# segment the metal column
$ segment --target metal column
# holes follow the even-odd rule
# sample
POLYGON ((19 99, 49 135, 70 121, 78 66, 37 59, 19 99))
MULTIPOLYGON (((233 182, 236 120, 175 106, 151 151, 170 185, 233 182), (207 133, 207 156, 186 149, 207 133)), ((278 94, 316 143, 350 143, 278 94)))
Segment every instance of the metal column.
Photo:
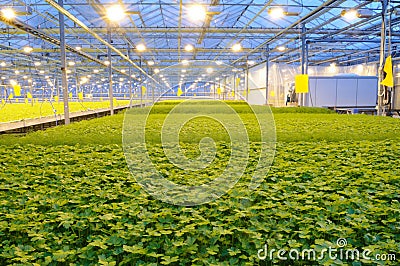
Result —
POLYGON ((382 0, 382 14, 381 33, 380 54, 380 59, 378 75, 378 102, 377 115, 383 115, 384 113, 384 107, 383 103, 384 91, 385 90, 384 86, 379 83, 383 80, 383 72, 385 55, 386 37, 386 13, 388 5, 388 0, 382 0))
MULTIPOLYGON (((306 37, 305 33, 306 31, 306 27, 305 23, 302 23, 301 28, 302 35, 301 38, 301 73, 303 74, 307 74, 306 69, 307 69, 306 54, 306 37)), ((304 106, 305 99, 305 95, 303 92, 300 96, 300 106, 304 106)))
POLYGON ((246 101, 248 101, 249 95, 248 96, 249 92, 249 79, 248 81, 249 77, 249 67, 247 63, 246 72, 246 89, 245 87, 246 91, 246 101))
MULTIPOLYGON (((109 46, 107 49, 108 60, 109 62, 108 68, 109 86, 109 92, 110 110, 110 115, 112 115, 114 114, 113 101, 113 89, 112 70, 112 64, 111 53, 111 49, 109 46)), ((111 28, 109 23, 107 23, 107 29, 108 43, 111 43, 111 28)))
POLYGON ((269 47, 267 44, 266 49, 266 89, 265 104, 268 105, 268 101, 269 87, 269 47))
MULTIPOLYGON (((70 123, 69 113, 68 94, 68 86, 66 68, 66 59, 65 38, 65 33, 64 16, 60 11, 59 14, 60 36, 60 49, 61 67, 62 87, 63 93, 64 115, 64 120, 66 125, 70 123)), ((63 0, 58 0, 58 4, 62 7, 63 7, 63 0)), ((33 103, 33 98, 32 101, 33 103)))
POLYGON ((309 49, 309 45, 306 41, 306 50, 305 63, 306 61, 305 68, 305 73, 308 74, 309 56, 308 58, 309 52, 308 54, 309 49))
MULTIPOLYGON (((129 73, 128 71, 129 76, 128 81, 129 79, 129 108, 132 108, 132 97, 133 83, 131 67, 131 65, 129 65, 129 71, 128 69, 129 73)), ((130 46, 128 43, 128 49, 127 51, 128 55, 129 60, 130 58, 130 46)))
MULTIPOLYGON (((140 89, 140 106, 143 107, 143 89, 142 72, 140 72, 140 78, 139 76, 140 81, 140 85, 139 83, 140 89)), ((139 67, 142 68, 142 58, 140 55, 140 60, 139 67)))

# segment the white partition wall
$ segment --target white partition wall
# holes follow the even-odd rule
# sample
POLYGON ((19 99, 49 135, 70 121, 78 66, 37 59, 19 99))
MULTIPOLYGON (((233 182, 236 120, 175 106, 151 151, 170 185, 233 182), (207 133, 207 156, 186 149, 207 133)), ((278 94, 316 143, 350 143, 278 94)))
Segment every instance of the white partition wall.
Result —
MULTIPOLYGON (((363 64, 352 66, 312 66, 308 68, 309 75, 321 77, 317 83, 310 84, 310 94, 314 90, 313 98, 308 100, 306 104, 310 106, 325 106, 332 104, 332 99, 335 99, 335 104, 346 106, 350 105, 365 106, 371 106, 372 102, 376 101, 376 92, 377 84, 375 87, 371 86, 371 78, 377 82, 376 76, 377 68, 376 64, 363 64), (338 84, 333 84, 329 79, 336 77, 336 75, 342 77, 340 73, 346 73, 346 75, 352 75, 352 79, 341 78, 338 84), (332 86, 338 89, 339 95, 336 99, 336 90, 332 92, 332 86), (315 93, 315 85, 318 85, 319 91, 315 93), (359 88, 356 91, 348 88, 355 88, 359 88), (316 98, 316 93, 321 96, 316 98), (364 79, 365 75, 370 78, 364 79), (321 78, 327 78, 325 81, 321 78)), ((301 73, 300 67, 292 65, 269 63, 268 92, 268 104, 275 106, 285 106, 286 96, 293 83, 296 75, 301 73)), ((248 81, 249 95, 246 94, 244 85, 239 92, 243 98, 247 98, 250 104, 265 104, 266 94, 266 62, 248 69, 248 81)))
POLYGON ((306 97, 305 105, 312 107, 372 107, 376 106, 377 96, 378 81, 377 77, 369 76, 353 76, 349 77, 343 76, 338 76, 334 77, 309 77, 309 88, 310 90, 306 97))
POLYGON ((248 92, 247 99, 250 104, 260 105, 264 105, 266 102, 266 91, 265 87, 266 81, 266 66, 265 64, 261 64, 259 65, 254 67, 249 70, 248 75, 248 92))

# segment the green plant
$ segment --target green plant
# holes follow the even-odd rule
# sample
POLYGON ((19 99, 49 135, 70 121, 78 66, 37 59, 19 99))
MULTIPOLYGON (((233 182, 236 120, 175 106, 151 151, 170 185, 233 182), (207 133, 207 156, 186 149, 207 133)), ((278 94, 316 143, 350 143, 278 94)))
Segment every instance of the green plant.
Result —
MULTIPOLYGON (((218 200, 196 207, 185 207, 166 204, 151 197, 135 182, 135 173, 131 174, 127 168, 121 142, 122 115, 81 122, 20 136, 0 136, 0 265, 190 265, 356 265, 362 262, 324 260, 318 261, 260 261, 256 253, 267 243, 270 248, 321 249, 341 238, 347 238, 349 248, 370 249, 375 253, 400 253, 399 215, 400 183, 400 154, 398 143, 399 119, 356 115, 275 113, 278 140, 275 161, 261 185, 254 192, 248 188, 260 149, 254 117, 247 113, 239 113, 250 133, 250 157, 245 173, 236 186, 218 200), (382 133, 382 124, 391 129, 382 133)), ((200 137, 208 136, 216 138, 217 157, 207 170, 196 172, 182 171, 167 160, 159 139, 159 128, 166 116, 162 112, 150 116, 148 147, 149 155, 160 172, 171 181, 189 185, 207 183, 224 168, 230 156, 229 140, 219 124, 204 118, 192 121, 181 132, 181 144, 185 154, 193 159, 199 155, 198 142, 200 137), (201 135, 193 137, 192 133, 208 127, 201 135)), ((399 261, 384 261, 385 265, 397 265, 399 261)))

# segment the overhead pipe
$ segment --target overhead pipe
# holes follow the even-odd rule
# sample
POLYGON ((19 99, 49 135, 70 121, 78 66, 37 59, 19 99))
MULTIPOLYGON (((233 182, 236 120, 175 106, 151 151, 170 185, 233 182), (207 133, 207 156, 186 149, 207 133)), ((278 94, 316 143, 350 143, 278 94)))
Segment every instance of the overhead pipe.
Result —
POLYGON ((142 73, 150 79, 159 84, 156 80, 145 72, 142 68, 138 66, 129 58, 118 49, 102 38, 96 33, 91 30, 91 29, 65 9, 57 4, 54 0, 44 0, 48 3, 60 12, 61 12, 66 16, 72 21, 84 29, 90 34, 106 46, 108 47, 123 58, 125 60, 131 64, 142 73))
MULTIPOLYGON (((105 9, 99 0, 87 0, 88 4, 90 4, 99 16, 102 17, 106 13, 105 9)), ((117 27, 119 28, 115 28, 115 29, 118 33, 122 35, 126 42, 133 47, 135 47, 135 44, 128 38, 126 34, 122 29, 121 27, 117 27)), ((130 22, 134 25, 135 32, 134 30, 134 32, 139 35, 143 42, 144 42, 144 40, 137 28, 134 22, 130 16, 129 17, 130 22)), ((118 0, 118 2, 121 6, 124 5, 122 1, 120 0, 118 0)), ((82 29, 85 34, 87 32, 83 29, 82 29)), ((107 26, 109 22, 110 21, 106 21, 107 26)), ((93 30, 93 28, 90 29, 93 30)), ((107 29, 108 25, 106 28, 107 29)))
MULTIPOLYGON (((206 53, 216 53, 223 52, 228 53, 228 51, 231 55, 231 49, 221 48, 196 48, 198 51, 206 53)), ((177 53, 179 49, 175 48, 164 48, 159 49, 146 49, 146 51, 140 53, 143 54, 149 53, 153 52, 172 53, 177 53)), ((57 49, 48 49, 34 48, 32 52, 33 53, 41 52, 42 53, 57 53, 60 51, 57 49)), ((95 48, 82 48, 81 51, 93 53, 95 53, 97 49, 95 48)), ((10 53, 14 53, 17 51, 5 50, 0 50, 0 53, 4 53, 5 54, 10 53)), ((120 49, 121 52, 126 53, 127 53, 127 49, 123 48, 125 49, 120 49)), ((250 49, 242 49, 242 52, 250 51, 250 49)), ((102 65, 104 65, 103 61, 98 61, 102 63, 102 65)))
MULTIPOLYGON (((340 42, 353 42, 357 43, 361 41, 358 39, 318 39, 316 40, 307 40, 306 42, 307 44, 329 42, 333 43, 340 42)), ((337 57, 322 61, 319 64, 327 63, 328 62, 337 60, 339 58, 366 52, 371 51, 373 51, 379 49, 379 47, 375 48, 374 48, 364 51, 362 51, 344 55, 337 56, 337 57)), ((380 43, 380 40, 362 40, 363 42, 370 43, 380 43)), ((298 61, 301 61, 301 58, 299 58, 288 62, 290 63, 298 61)), ((392 39, 392 43, 400 43, 400 39, 399 41, 395 40, 394 42, 392 39)), ((346 52, 346 50, 342 50, 344 51, 339 51, 342 52, 346 52)), ((272 61, 273 61, 277 60, 276 59, 275 57, 272 61)), ((314 55, 316 54, 311 54, 310 57, 314 55)), ((330 49, 326 50, 324 51, 329 51, 330 49)), ((359 59, 354 59, 357 60, 359 59)))
MULTIPOLYGON (((377 19, 381 16, 380 14, 376 14, 370 18, 361 21, 350 25, 342 29, 338 30, 336 30, 332 33, 328 33, 325 35, 329 35, 331 36, 340 34, 348 31, 351 30, 350 34, 359 35, 370 35, 368 36, 375 35, 380 36, 380 30, 376 31, 370 30, 380 25, 375 25, 368 28, 368 30, 352 30, 354 27, 369 23, 373 20, 377 19)), ((292 51, 288 51, 277 56, 272 59, 273 61, 280 57, 285 56, 283 55, 288 54, 292 51)), ((365 3, 357 6, 357 8, 359 8, 364 6, 369 3, 365 3)), ((322 25, 326 25, 327 22, 324 23, 318 26, 318 29, 322 25)), ((306 33, 310 33, 310 30, 307 30, 306 33)), ((285 44, 289 43, 290 41, 286 41, 285 44)), ((398 6, 392 8, 392 10, 398 7, 398 6)), ((311 32, 316 34, 315 30, 311 32)), ((396 33, 397 37, 400 33, 396 33)), ((292 39, 291 41, 296 40, 298 39, 292 39)), ((334 18, 330 19, 334 21, 334 18)), ((400 21, 400 17, 398 20, 400 21)), ((394 36, 396 35, 391 35, 394 36)))
MULTIPOLYGON (((206 33, 213 34, 244 34, 253 35, 276 34, 280 32, 281 30, 277 28, 242 28, 234 27, 230 28, 222 27, 216 28, 208 28, 206 33)), ((136 33, 139 29, 141 34, 152 33, 161 33, 178 34, 179 30, 179 27, 148 27, 144 28, 126 27, 119 27, 120 30, 126 33, 136 33)), ((310 33, 324 35, 330 35, 343 32, 343 30, 331 29, 322 29, 306 28, 306 33, 310 33)), ((181 27, 181 33, 201 33, 203 29, 202 27, 181 27)), ((352 30, 349 34, 353 35, 368 34, 366 35, 376 34, 376 30, 352 30)), ((85 30, 81 28, 74 28, 72 29, 66 29, 65 32, 69 34, 86 34, 85 30)), ((98 34, 107 34, 107 27, 91 27, 92 30, 98 34)), ((46 34, 57 34, 58 32, 57 28, 41 28, 40 30, 46 34)), ((23 35, 27 33, 19 29, 12 31, 12 35, 23 35)), ((285 34, 298 34, 298 29, 289 29, 285 34)), ((5 28, 0 28, 0 35, 5 35, 10 34, 5 28)), ((360 21, 360 24, 370 22, 371 18, 367 21, 360 21)), ((400 33, 393 32, 393 36, 400 36, 400 33)), ((355 23, 350 26, 358 25, 358 23, 355 23)), ((344 28, 346 31, 351 29, 344 28)))
MULTIPOLYGON (((376 40, 366 39, 368 40, 360 39, 362 40, 358 39, 314 39, 312 40, 307 40, 307 43, 312 43, 329 42, 355 42, 360 43, 358 42, 375 43, 381 43, 381 40, 376 40)), ((394 40, 396 41, 392 41, 392 43, 400 43, 400 40, 394 40)))
MULTIPOLYGON (((336 56, 338 57, 327 59, 328 60, 319 61, 317 65, 327 63, 335 60, 340 58, 349 56, 347 53, 346 55, 336 56)), ((374 48, 362 51, 356 52, 351 54, 352 56, 364 53, 367 53, 372 52, 379 49, 379 47, 375 48, 374 48)), ((360 57, 356 59, 352 59, 354 60, 352 61, 359 60, 366 58, 367 57, 360 57)), ((342 61, 339 63, 344 63, 349 61, 351 60, 345 60, 347 61, 342 61)))
MULTIPOLYGON (((59 47, 60 45, 60 40, 57 39, 45 33, 38 29, 34 28, 31 26, 15 18, 11 20, 6 19, 2 14, 0 11, 0 22, 2 22, 12 27, 17 28, 24 31, 24 32, 37 37, 47 42, 57 46, 59 47)), ((64 48, 70 52, 77 54, 89 60, 97 63, 105 67, 107 66, 100 60, 86 53, 81 50, 78 50, 71 46, 66 44, 64 48)), ((123 75, 127 75, 117 70, 119 69, 113 69, 123 75)), ((33 52, 37 52, 40 49, 34 49, 33 52)), ((53 52, 56 50, 48 50, 53 52)), ((55 51, 58 52, 60 51, 55 51)))
MULTIPOLYGON (((336 0, 328 0, 305 16, 306 17, 301 18, 276 34, 275 36, 265 41, 250 51, 249 54, 251 54, 258 50, 267 44, 271 43, 272 41, 276 39, 283 34, 289 29, 296 27, 299 24, 306 21, 307 20, 318 13, 326 7, 338 1, 336 0)), ((232 64, 234 64, 242 59, 244 55, 233 62, 232 64)))
MULTIPOLYGON (((230 45, 232 42, 232 40, 236 39, 240 33, 241 33, 247 29, 250 25, 258 16, 264 12, 264 11, 272 2, 272 0, 270 0, 266 3, 265 3, 261 10, 255 14, 251 20, 238 32, 236 34, 228 43, 226 46, 226 47, 230 45)), ((221 53, 220 53, 212 60, 217 60, 217 59, 221 53)))
MULTIPOLYGON (((311 29, 302 30, 299 37, 303 38, 303 36, 311 33, 315 33, 315 31, 326 25, 328 25, 332 22, 342 17, 340 16, 342 15, 337 15, 339 16, 335 16, 324 22, 311 29)), ((355 7, 353 8, 357 9, 361 8, 368 4, 368 2, 364 3, 362 3, 358 5, 355 7)), ((297 38, 293 38, 283 43, 282 45, 286 45, 292 42, 297 40, 297 38)), ((272 60, 273 60, 282 56, 287 53, 284 53, 273 58, 272 60)), ((325 34, 331 36, 336 34, 329 33, 331 34, 325 34)), ((338 5, 341 3, 339 2, 335 4, 338 5)), ((362 34, 365 34, 365 32, 362 32, 362 34)), ((337 32, 337 30, 334 31, 337 32)))

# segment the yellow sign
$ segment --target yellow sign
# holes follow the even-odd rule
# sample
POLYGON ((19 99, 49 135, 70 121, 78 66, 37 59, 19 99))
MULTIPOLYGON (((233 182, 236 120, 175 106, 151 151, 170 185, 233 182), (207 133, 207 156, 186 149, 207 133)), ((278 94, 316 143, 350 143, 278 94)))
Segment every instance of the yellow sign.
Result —
POLYGON ((309 91, 309 78, 307 74, 301 74, 295 76, 295 92, 298 93, 308 93, 309 91))
POLYGON ((21 86, 17 84, 18 85, 14 85, 13 87, 15 96, 21 96, 21 86))
POLYGON ((393 69, 392 60, 391 56, 388 56, 386 59, 383 71, 386 73, 386 76, 383 81, 382 79, 381 85, 383 85, 389 87, 394 87, 393 69))
POLYGON ((236 87, 239 87, 241 79, 240 78, 236 78, 236 87))
POLYGON ((178 97, 181 96, 183 92, 182 91, 180 86, 177 91, 177 95, 178 97))

